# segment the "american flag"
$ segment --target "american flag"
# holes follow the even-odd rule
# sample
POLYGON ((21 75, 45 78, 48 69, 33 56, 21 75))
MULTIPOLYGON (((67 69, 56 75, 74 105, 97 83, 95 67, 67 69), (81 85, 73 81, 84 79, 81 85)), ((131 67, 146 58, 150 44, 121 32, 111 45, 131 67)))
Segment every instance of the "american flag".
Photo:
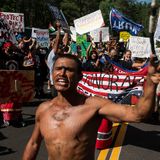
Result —
POLYGON ((114 66, 114 71, 112 74, 96 72, 83 72, 83 77, 81 81, 79 83, 77 87, 78 92, 87 96, 94 96, 96 95, 107 98, 117 103, 130 104, 130 100, 129 100, 132 95, 139 97, 142 96, 143 92, 143 86, 147 72, 147 66, 143 68, 139 71, 132 72, 126 71, 119 67, 115 65, 114 66))
MULTIPOLYGON (((132 71, 126 70, 121 67, 117 65, 112 63, 112 65, 114 69, 112 74, 101 73, 97 72, 83 72, 83 77, 81 81, 79 83, 77 87, 78 92, 87 96, 92 96, 96 95, 104 97, 109 99, 117 103, 126 104, 131 104, 131 98, 133 95, 137 97, 138 97, 142 96, 143 92, 143 86, 147 72, 147 66, 145 66, 141 69, 138 71, 132 71)), ((97 135, 96 146, 97 149, 105 149, 109 147, 112 143, 112 122, 106 119, 103 119, 98 129, 97 135)), ((137 100, 135 97, 135 101, 137 100)))

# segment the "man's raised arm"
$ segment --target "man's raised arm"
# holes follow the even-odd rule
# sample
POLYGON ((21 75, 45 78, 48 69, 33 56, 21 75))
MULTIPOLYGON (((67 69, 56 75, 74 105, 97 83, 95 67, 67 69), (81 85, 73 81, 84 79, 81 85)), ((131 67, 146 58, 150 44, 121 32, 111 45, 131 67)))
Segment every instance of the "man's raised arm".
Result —
POLYGON ((106 100, 97 98, 97 101, 93 103, 97 103, 98 106, 99 104, 99 114, 102 115, 108 119, 112 120, 110 121, 119 122, 123 121, 130 122, 138 122, 142 121, 148 117, 152 112, 154 109, 155 101, 156 89, 157 85, 160 81, 160 73, 157 72, 160 71, 160 66, 156 66, 153 61, 153 58, 151 58, 150 63, 148 67, 148 72, 146 81, 144 89, 144 93, 142 97, 139 100, 135 107, 127 106, 121 104, 117 104, 110 101, 111 100, 106 100))

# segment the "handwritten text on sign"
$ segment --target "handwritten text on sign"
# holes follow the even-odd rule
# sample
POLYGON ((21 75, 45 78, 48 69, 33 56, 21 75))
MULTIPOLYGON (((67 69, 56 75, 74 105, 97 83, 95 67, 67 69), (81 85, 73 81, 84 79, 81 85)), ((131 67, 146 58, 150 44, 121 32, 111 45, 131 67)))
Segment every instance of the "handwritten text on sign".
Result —
POLYGON ((145 37, 131 36, 129 40, 129 48, 132 52, 132 57, 138 57, 140 58, 149 57, 151 53, 151 50, 150 39, 145 37))
POLYGON ((5 19, 8 23, 10 25, 11 29, 13 29, 14 32, 24 32, 24 14, 22 13, 16 13, 4 12, 0 12, 0 18, 5 19))
POLYGON ((103 26, 104 25, 104 21, 102 15, 101 10, 97 10, 99 11, 96 11, 92 13, 82 17, 75 20, 74 21, 75 28, 77 33, 81 35, 83 34, 99 28, 103 26))

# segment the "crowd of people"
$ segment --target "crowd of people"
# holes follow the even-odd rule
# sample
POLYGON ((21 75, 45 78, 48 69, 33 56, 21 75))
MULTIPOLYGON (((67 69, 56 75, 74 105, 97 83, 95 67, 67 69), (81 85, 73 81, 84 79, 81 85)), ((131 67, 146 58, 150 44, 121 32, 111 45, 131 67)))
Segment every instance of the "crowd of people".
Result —
MULTIPOLYGON (((77 92, 77 84, 82 78, 82 72, 88 67, 92 71, 101 71, 99 53, 95 50, 91 50, 92 53, 83 59, 80 55, 75 56, 75 55, 65 53, 66 49, 65 41, 67 36, 63 40, 62 48, 57 47, 60 39, 60 26, 57 22, 57 34, 53 44, 52 51, 48 54, 47 63, 50 70, 51 80, 52 84, 57 92, 57 95, 51 100, 41 103, 37 109, 35 126, 32 134, 25 148, 22 159, 27 160, 36 159, 42 140, 44 139, 47 150, 49 160, 55 159, 76 160, 88 160, 86 159, 94 160, 96 137, 97 139, 97 131, 101 121, 104 118, 114 122, 141 122, 151 114, 154 109, 156 88, 160 80, 159 66, 154 65, 154 61, 151 56, 148 68, 148 72, 144 89, 144 93, 137 103, 134 107, 127 106, 123 104, 115 103, 108 99, 97 96, 93 96, 87 97, 77 92), (49 63, 52 58, 52 64, 49 63)), ((105 55, 118 61, 117 56, 117 51, 115 48, 110 50, 110 53, 105 55)), ((125 53, 123 58, 127 59, 129 55, 125 53)))
MULTIPOLYGON (((35 38, 27 37, 23 36, 17 37, 18 45, 8 41, 2 44, 0 50, 0 70, 35 70, 35 98, 44 98, 44 82, 47 82, 47 88, 51 95, 52 100, 42 103, 38 108, 36 114, 36 121, 34 130, 24 152, 23 160, 35 159, 42 139, 44 138, 48 152, 49 159, 94 159, 94 153, 95 141, 98 127, 102 118, 106 118, 114 122, 120 122, 124 121, 133 122, 139 122, 143 120, 152 112, 155 100, 159 100, 159 92, 156 97, 154 97, 157 85, 159 82, 159 74, 157 75, 156 71, 158 70, 153 64, 152 58, 149 59, 150 63, 143 96, 139 100, 135 107, 128 107, 124 105, 114 103, 107 99, 100 97, 87 97, 78 93, 76 90, 76 86, 82 77, 82 71, 112 73, 114 69, 110 61, 112 61, 118 64, 123 68, 134 71, 138 71, 148 62, 148 58, 133 58, 131 51, 127 49, 125 43, 118 42, 117 39, 112 38, 107 42, 101 42, 95 43, 92 37, 89 36, 90 45, 86 49, 86 55, 82 57, 80 45, 73 51, 70 46, 74 43, 68 32, 61 35, 61 27, 60 22, 56 21, 56 35, 50 37, 50 44, 49 48, 41 48, 37 43, 35 38)), ((158 114, 159 101, 157 102, 154 113, 158 114)), ((156 115, 156 119, 160 115, 156 115)))
POLYGON ((143 67, 148 61, 148 58, 136 58, 132 57, 132 53, 131 50, 128 50, 125 43, 119 41, 115 38, 110 37, 110 41, 106 42, 101 41, 97 43, 94 42, 93 38, 89 34, 87 39, 90 43, 86 50, 86 54, 85 56, 81 54, 81 48, 78 44, 74 50, 70 47, 77 42, 73 41, 68 33, 61 34, 62 29, 60 24, 57 20, 56 25, 57 31, 55 32, 56 34, 50 36, 50 44, 49 48, 41 48, 38 44, 35 38, 30 37, 26 37, 25 34, 17 34, 17 44, 13 44, 13 43, 9 41, 2 43, 0 50, 0 69, 3 70, 7 69, 10 70, 34 70, 35 76, 35 98, 44 98, 44 84, 47 80, 47 89, 49 94, 50 92, 51 97, 55 97, 58 94, 54 88, 52 77, 52 71, 54 63, 54 60, 57 55, 62 52, 65 54, 71 54, 77 57, 82 63, 83 72, 84 71, 112 73, 113 71, 113 67, 109 60, 115 62, 123 68, 133 71, 137 71, 143 67))

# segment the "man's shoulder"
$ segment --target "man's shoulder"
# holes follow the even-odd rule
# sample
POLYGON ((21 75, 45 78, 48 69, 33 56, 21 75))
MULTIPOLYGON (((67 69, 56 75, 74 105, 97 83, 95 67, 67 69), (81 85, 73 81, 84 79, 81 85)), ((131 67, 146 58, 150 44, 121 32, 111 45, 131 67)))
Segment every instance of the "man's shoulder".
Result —
POLYGON ((36 114, 39 115, 40 115, 47 111, 53 104, 53 100, 49 100, 42 102, 38 107, 36 111, 36 114))

